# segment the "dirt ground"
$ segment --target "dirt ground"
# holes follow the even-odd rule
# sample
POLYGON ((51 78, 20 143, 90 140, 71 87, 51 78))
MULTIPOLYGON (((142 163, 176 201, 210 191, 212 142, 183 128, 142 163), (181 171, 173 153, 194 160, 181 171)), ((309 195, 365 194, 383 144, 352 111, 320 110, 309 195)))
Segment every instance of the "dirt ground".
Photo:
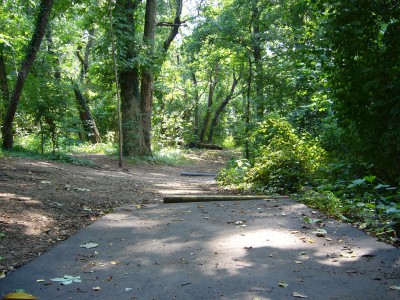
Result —
POLYGON ((199 172, 216 173, 235 154, 224 151, 192 151, 189 156, 191 162, 180 166, 171 166, 145 163, 131 164, 125 162, 122 169, 118 169, 118 162, 104 155, 86 155, 85 158, 93 161, 97 166, 93 167, 53 162, 9 157, 0 159, 0 277, 16 269, 93 222, 122 204, 143 205, 161 202, 163 195, 185 193, 222 193, 209 176, 199 180, 189 176, 181 176, 181 172, 199 172))

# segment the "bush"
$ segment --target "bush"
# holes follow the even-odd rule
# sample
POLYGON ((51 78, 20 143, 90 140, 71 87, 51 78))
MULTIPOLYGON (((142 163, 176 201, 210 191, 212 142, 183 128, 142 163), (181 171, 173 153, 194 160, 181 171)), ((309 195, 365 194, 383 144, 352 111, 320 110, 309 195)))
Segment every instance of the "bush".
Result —
POLYGON ((251 137, 254 158, 250 161, 242 160, 231 162, 229 166, 219 174, 218 179, 220 183, 227 185, 234 185, 241 188, 248 187, 252 187, 255 191, 264 193, 269 192, 278 193, 295 192, 301 190, 304 186, 315 184, 325 159, 325 151, 320 147, 318 142, 310 136, 306 134, 299 136, 287 120, 279 116, 271 115, 263 122, 259 124, 258 128, 251 137))
POLYGON ((304 186, 315 184, 317 176, 324 162, 325 152, 319 145, 317 141, 307 134, 297 135, 288 121, 283 118, 275 116, 271 116, 267 120, 260 124, 259 129, 253 134, 253 139, 258 146, 255 152, 257 155, 253 168, 251 169, 247 180, 256 186, 266 191, 281 192, 295 192, 301 190, 304 186))
POLYGON ((248 184, 246 183, 248 172, 251 166, 248 160, 244 159, 237 160, 231 160, 226 168, 220 171, 216 179, 221 185, 228 186, 235 189, 243 190, 247 188, 248 184))

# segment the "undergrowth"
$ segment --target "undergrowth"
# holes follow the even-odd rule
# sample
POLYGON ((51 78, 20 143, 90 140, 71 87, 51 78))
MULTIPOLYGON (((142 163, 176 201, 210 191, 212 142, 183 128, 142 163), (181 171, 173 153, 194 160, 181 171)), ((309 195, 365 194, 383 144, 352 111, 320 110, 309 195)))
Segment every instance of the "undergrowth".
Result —
POLYGON ((262 194, 288 194, 293 196, 296 200, 321 211, 327 215, 346 222, 375 236, 384 241, 400 246, 400 191, 398 187, 389 185, 376 176, 370 175, 374 168, 344 156, 338 157, 325 152, 316 140, 308 135, 294 131, 288 121, 281 117, 272 115, 259 125, 259 129, 255 131, 251 139, 253 143, 253 159, 246 159, 232 160, 225 169, 221 170, 217 177, 219 184, 243 193, 262 194))
MULTIPOLYGON (((43 160, 56 161, 64 163, 93 167, 96 167, 96 163, 92 160, 81 157, 82 154, 100 154, 107 155, 114 160, 118 160, 117 150, 117 146, 111 143, 96 143, 98 144, 83 143, 83 144, 72 146, 67 149, 61 149, 53 153, 42 153, 34 149, 26 148, 19 145, 15 146, 11 152, 0 148, 0 157, 20 157, 38 160, 43 160)), ((133 164, 144 163, 166 165, 181 165, 189 163, 189 160, 183 151, 179 149, 165 148, 155 150, 154 156, 144 157, 130 157, 124 158, 124 161, 133 164)))

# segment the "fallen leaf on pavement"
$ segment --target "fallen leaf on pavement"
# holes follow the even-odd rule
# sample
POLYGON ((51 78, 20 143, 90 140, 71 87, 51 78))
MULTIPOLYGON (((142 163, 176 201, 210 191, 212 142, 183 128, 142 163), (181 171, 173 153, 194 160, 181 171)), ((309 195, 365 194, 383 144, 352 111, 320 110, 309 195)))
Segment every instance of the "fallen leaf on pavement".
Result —
POLYGON ((278 285, 279 287, 284 288, 288 287, 288 284, 284 282, 279 282, 278 285))
POLYGON ((388 287, 391 289, 394 290, 400 290, 400 286, 392 285, 388 287))
POLYGON ((62 285, 68 285, 73 283, 74 282, 78 283, 81 282, 82 282, 81 277, 79 276, 64 275, 64 277, 60 278, 54 278, 50 279, 51 281, 58 282, 62 285))
POLYGON ((307 298, 309 297, 305 295, 300 293, 294 292, 292 294, 293 297, 300 298, 307 298))
POLYGON ((312 232, 314 234, 318 237, 325 237, 325 236, 327 233, 327 231, 323 229, 320 228, 318 229, 317 230, 312 232))
POLYGON ((79 246, 82 248, 90 249, 93 248, 98 247, 98 244, 97 243, 89 242, 90 243, 86 243, 79 246))

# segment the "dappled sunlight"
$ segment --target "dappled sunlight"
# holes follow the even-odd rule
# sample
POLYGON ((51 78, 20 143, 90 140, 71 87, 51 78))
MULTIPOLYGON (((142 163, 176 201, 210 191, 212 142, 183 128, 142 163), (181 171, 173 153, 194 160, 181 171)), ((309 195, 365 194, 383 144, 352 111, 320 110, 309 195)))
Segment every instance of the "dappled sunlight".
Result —
POLYGON ((271 247, 279 249, 292 249, 298 246, 298 241, 293 235, 286 232, 282 230, 266 229, 253 230, 249 230, 241 234, 235 233, 230 236, 219 237, 212 241, 210 245, 212 247, 215 245, 224 245, 224 247, 239 247, 243 248, 248 247, 257 248, 265 246, 271 247))
POLYGON ((32 197, 18 195, 11 193, 0 193, 0 198, 3 198, 3 200, 8 201, 14 201, 12 200, 18 201, 22 201, 27 204, 41 204, 41 201, 31 198, 32 197))
POLYGON ((317 248, 313 254, 315 261, 322 265, 339 267, 344 266, 351 262, 355 262, 359 261, 362 257, 370 255, 375 251, 371 248, 359 249, 358 247, 355 251, 351 250, 342 249, 342 247, 337 247, 336 252, 327 252, 317 248))

